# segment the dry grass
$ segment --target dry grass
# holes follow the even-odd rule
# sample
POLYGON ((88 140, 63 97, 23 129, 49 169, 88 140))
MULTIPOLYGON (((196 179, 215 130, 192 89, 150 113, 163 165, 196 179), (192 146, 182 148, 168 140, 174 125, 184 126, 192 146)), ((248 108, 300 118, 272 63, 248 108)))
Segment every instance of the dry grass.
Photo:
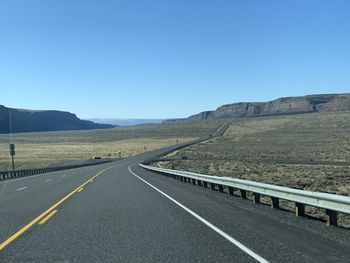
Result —
MULTIPOLYGON (((256 118, 242 120, 230 127, 225 136, 192 146, 171 155, 175 157, 187 156, 189 160, 177 161, 170 163, 163 163, 159 165, 168 168, 172 166, 177 169, 215 175, 229 176, 237 178, 262 182, 314 191, 319 191, 346 195, 350 195, 350 112, 337 112, 333 113, 319 113, 299 115, 256 118)), ((350 221, 342 221, 347 223, 350 228, 350 221)))
POLYGON ((52 166, 65 164, 71 161, 86 160, 95 156, 108 157, 109 153, 113 157, 119 157, 119 152, 124 157, 144 152, 144 146, 147 151, 164 147, 176 144, 177 140, 181 143, 206 135, 218 129, 225 121, 195 121, 133 126, 102 130, 78 131, 50 132, 27 133, 6 135, 0 135, 0 148, 1 152, 0 161, 0 170, 5 170, 11 168, 11 162, 8 152, 8 143, 16 143, 16 168, 21 169, 52 166))
MULTIPOLYGON (((80 143, 82 142, 70 143, 59 143, 21 144, 16 145, 16 154, 15 158, 16 162, 16 167, 19 169, 59 165, 71 160, 84 160, 99 156, 103 158, 108 158, 110 153, 112 158, 118 158, 120 151, 122 158, 144 152, 144 146, 148 152, 148 150, 152 150, 176 144, 176 138, 162 139, 155 139, 140 138, 136 139, 131 139, 108 142, 80 143)), ((4 168, 11 168, 11 161, 8 156, 7 158, 1 158, 0 165, 4 168)), ((185 142, 193 139, 191 138, 179 138, 179 143, 185 142)), ((0 148, 8 147, 8 146, 0 143, 0 148)))

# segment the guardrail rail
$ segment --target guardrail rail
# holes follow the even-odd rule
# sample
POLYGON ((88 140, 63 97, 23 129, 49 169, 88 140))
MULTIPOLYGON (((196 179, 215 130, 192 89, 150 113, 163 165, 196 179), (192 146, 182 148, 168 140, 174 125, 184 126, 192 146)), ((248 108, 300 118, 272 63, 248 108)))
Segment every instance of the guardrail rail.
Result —
POLYGON ((220 192, 224 192, 224 187, 226 187, 229 194, 233 195, 235 189, 240 190, 241 197, 247 199, 247 192, 253 193, 253 203, 260 203, 260 195, 269 196, 271 199, 271 207, 278 209, 279 207, 279 200, 283 199, 288 201, 295 202, 295 212, 296 216, 305 216, 305 205, 307 205, 325 209, 326 217, 326 221, 328 225, 337 225, 337 212, 341 212, 346 214, 350 214, 350 197, 340 195, 302 190, 274 185, 227 177, 214 176, 195 173, 168 169, 161 168, 145 165, 147 163, 140 163, 139 165, 145 169, 178 179, 179 180, 212 189, 220 192))
POLYGON ((0 171, 0 180, 10 179, 12 178, 21 177, 39 174, 44 173, 59 171, 64 170, 71 169, 88 166, 106 163, 113 161, 114 160, 107 159, 109 160, 105 160, 97 162, 81 164, 72 165, 60 166, 56 167, 38 168, 32 169, 18 170, 0 171))

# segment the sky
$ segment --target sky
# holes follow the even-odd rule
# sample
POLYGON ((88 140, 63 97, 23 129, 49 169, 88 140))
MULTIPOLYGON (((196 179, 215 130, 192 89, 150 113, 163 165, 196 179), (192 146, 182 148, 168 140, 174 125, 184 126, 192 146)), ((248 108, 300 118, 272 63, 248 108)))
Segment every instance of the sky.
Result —
POLYGON ((215 109, 224 104, 245 101, 268 101, 279 97, 326 93, 350 93, 350 1, 331 0, 327 1, 319 0, 227 0, 161 0, 157 1, 57 0, 0 0, 0 104, 10 107, 30 109, 53 109, 74 112, 79 118, 170 118, 185 117, 202 111, 215 109))

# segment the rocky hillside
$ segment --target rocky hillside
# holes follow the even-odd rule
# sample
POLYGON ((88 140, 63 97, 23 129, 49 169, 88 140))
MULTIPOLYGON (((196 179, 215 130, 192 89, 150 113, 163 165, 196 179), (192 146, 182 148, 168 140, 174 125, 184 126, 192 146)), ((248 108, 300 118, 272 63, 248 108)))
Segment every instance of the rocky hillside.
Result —
POLYGON ((68 112, 50 110, 46 111, 37 111, 25 110, 13 109, 0 105, 0 133, 11 133, 28 132, 51 131, 74 130, 97 129, 111 128, 115 126, 111 125, 105 124, 98 124, 91 121, 87 121, 79 119, 76 115, 68 112))
POLYGON ((267 102, 246 102, 229 104, 221 106, 214 111, 207 111, 189 117, 189 119, 204 119, 227 118, 237 118, 252 117, 272 115, 291 114, 318 112, 345 111, 350 110, 350 93, 348 94, 330 94, 312 95, 297 97, 286 97, 267 102))

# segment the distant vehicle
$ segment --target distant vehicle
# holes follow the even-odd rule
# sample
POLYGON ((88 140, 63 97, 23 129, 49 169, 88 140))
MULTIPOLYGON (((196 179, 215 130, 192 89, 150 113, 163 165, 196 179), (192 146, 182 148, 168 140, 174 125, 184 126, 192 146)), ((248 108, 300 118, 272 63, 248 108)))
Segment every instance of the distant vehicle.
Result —
POLYGON ((99 156, 95 156, 94 159, 96 160, 98 160, 103 159, 99 156))

